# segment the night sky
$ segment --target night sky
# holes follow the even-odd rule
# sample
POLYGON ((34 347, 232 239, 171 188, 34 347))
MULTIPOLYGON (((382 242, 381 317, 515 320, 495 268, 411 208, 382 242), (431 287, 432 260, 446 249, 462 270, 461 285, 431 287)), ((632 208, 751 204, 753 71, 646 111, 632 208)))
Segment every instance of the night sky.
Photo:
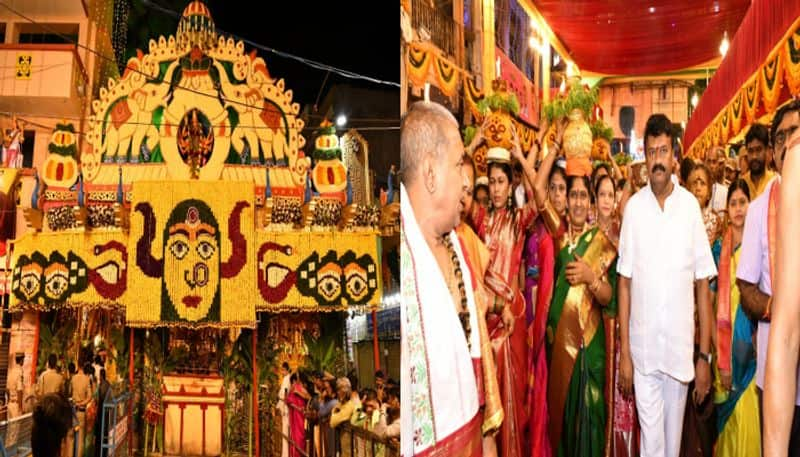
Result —
MULTIPOLYGON (((260 1, 206 0, 219 33, 231 33, 268 47, 343 69, 386 81, 399 82, 399 43, 398 39, 399 9, 396 3, 383 1, 330 3, 291 0, 282 2, 260 1)), ((152 3, 173 11, 182 12, 189 0, 133 0, 128 25, 128 54, 133 56, 136 48, 147 49, 148 40, 162 34, 174 34, 179 18, 153 8, 152 3)), ((288 88, 293 90, 295 99, 301 106, 315 102, 326 73, 299 62, 259 50, 258 55, 264 58, 272 76, 285 79, 288 88)), ((398 119, 399 115, 399 88, 350 79, 331 73, 324 90, 337 83, 351 83, 363 88, 394 90, 398 95, 398 119)), ((326 97, 323 90, 320 101, 326 97)), ((252 48, 246 45, 247 52, 252 48)))
MULTIPOLYGON (((273 49, 380 80, 400 83, 399 38, 399 9, 397 3, 384 1, 327 3, 291 0, 281 2, 263 1, 206 0, 219 34, 231 34, 273 49)), ((350 98, 339 94, 335 108, 353 114, 346 128, 357 128, 370 144, 370 166, 376 173, 375 186, 384 186, 391 164, 399 165, 399 87, 348 78, 332 72, 321 90, 327 72, 291 59, 258 49, 257 54, 264 59, 271 76, 284 79, 287 87, 293 91, 293 100, 301 105, 301 109, 312 107, 319 96, 319 105, 323 105, 328 91, 338 84, 352 86, 344 93, 358 94, 350 98)), ((175 34, 180 14, 190 0, 131 0, 127 39, 127 57, 135 56, 137 48, 147 51, 149 39, 175 34)), ((310 119, 303 134, 307 140, 306 153, 312 147, 313 129, 318 126, 324 113, 320 112, 310 119)), ((246 53, 254 48, 245 43, 246 53)))

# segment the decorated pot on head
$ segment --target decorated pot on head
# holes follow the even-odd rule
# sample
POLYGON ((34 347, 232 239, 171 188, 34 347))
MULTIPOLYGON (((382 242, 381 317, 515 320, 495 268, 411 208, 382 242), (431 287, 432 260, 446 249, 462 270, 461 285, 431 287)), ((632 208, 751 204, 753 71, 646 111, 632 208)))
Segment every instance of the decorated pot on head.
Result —
POLYGON ((612 160, 610 152, 611 148, 609 141, 603 137, 597 137, 592 144, 591 161, 607 161, 612 160))
POLYGON ((472 159, 476 169, 476 176, 485 176, 488 172, 487 163, 487 159, 486 155, 489 148, 484 144, 482 144, 473 152, 472 159))
MULTIPOLYGON (((490 148, 496 147, 510 149, 513 144, 513 137, 512 132, 513 118, 507 110, 500 108, 489 113, 482 127, 482 133, 486 141, 486 145, 490 148)), ((495 80, 492 84, 494 94, 509 98, 507 82, 503 80, 495 80)))
POLYGON ((572 110, 568 117, 569 121, 563 135, 563 145, 562 145, 567 163, 566 170, 567 175, 574 176, 582 176, 591 175, 592 171, 592 167, 590 157, 592 150, 592 133, 582 111, 576 108, 572 110))
POLYGON ((487 163, 498 163, 511 164, 511 157, 510 152, 508 149, 501 147, 491 147, 487 152, 487 163))
POLYGON ((510 148, 512 145, 512 119, 510 115, 503 111, 494 111, 489 114, 483 128, 483 133, 486 143, 489 148, 497 147, 504 148, 510 148))

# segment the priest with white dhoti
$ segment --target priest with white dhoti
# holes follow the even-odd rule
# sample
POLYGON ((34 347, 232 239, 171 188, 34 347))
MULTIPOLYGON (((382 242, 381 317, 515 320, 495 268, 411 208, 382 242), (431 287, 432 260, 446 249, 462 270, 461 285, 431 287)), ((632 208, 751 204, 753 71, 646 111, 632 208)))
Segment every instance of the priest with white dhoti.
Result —
POLYGON ((461 170, 464 150, 455 118, 442 105, 426 102, 413 104, 404 120, 401 130, 401 156, 403 181, 401 185, 401 316, 402 324, 401 377, 401 456, 484 456, 484 444, 491 454, 491 433, 499 427, 504 413, 499 405, 496 377, 485 322, 485 309, 481 302, 480 285, 472 284, 469 262, 462 251, 454 229, 459 224, 464 182, 461 170))

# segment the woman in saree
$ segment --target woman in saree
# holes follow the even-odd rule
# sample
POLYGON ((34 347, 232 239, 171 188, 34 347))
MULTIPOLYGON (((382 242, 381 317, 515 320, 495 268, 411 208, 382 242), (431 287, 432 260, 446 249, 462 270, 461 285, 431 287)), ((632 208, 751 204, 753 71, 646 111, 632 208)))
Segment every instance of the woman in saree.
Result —
MULTIPOLYGON (((712 457, 717 433, 713 396, 708 396, 698 405, 690 394, 687 399, 684 415, 682 439, 680 453, 681 457, 712 457)), ((699 204, 708 239, 713 251, 714 241, 718 238, 721 225, 719 218, 712 208, 710 201, 712 190, 711 173, 703 162, 696 162, 687 175, 686 187, 695 197, 699 204)), ((712 293, 716 291, 716 280, 712 280, 710 286, 712 293)), ((695 329, 696 347, 699 347, 699 330, 695 329)), ((694 391, 694 380, 688 385, 689 393, 694 391)), ((696 319, 695 323, 696 327, 700 321, 696 319)), ((714 304, 713 295, 710 300, 714 304)))
POLYGON ((306 406, 311 397, 304 385, 299 373, 293 373, 290 378, 290 388, 286 400, 289 410, 288 414, 290 427, 289 431, 292 444, 289 449, 291 457, 299 457, 302 455, 300 451, 307 452, 305 434, 305 412, 306 406))
POLYGON ((484 276, 484 287, 487 296, 488 328, 494 350, 503 409, 505 417, 498 438, 498 454, 507 457, 527 455, 524 428, 527 424, 528 412, 524 406, 528 373, 528 358, 529 347, 525 322, 525 301, 520 289, 519 275, 526 233, 536 217, 536 209, 531 198, 524 206, 516 208, 513 201, 511 185, 513 174, 511 155, 523 166, 525 188, 529 190, 536 173, 533 167, 536 154, 528 154, 527 158, 523 156, 516 130, 512 127, 513 146, 511 152, 501 148, 491 148, 487 153, 490 199, 489 209, 478 208, 471 213, 472 225, 489 249, 489 261, 484 276))
POLYGON ((481 354, 489 354, 485 357, 481 357, 480 366, 475 366, 476 378, 483 381, 478 383, 479 389, 479 400, 483 408, 484 419, 482 429, 484 435, 483 442, 483 455, 487 457, 498 456, 495 435, 503 421, 504 415, 497 378, 497 370, 492 353, 485 317, 486 313, 485 292, 483 287, 484 275, 489 262, 489 251, 483 242, 468 224, 467 219, 474 205, 479 205, 473 198, 475 175, 474 163, 469 156, 465 154, 462 173, 465 179, 463 192, 461 222, 455 229, 462 249, 465 255, 475 292, 476 306, 481 314, 478 320, 478 330, 481 335, 481 344, 487 344, 486 348, 481 350, 481 354))
MULTIPOLYGON (((607 399, 605 394, 606 376, 606 340, 602 314, 616 315, 615 273, 616 248, 603 231, 587 222, 593 196, 589 176, 575 175, 567 178, 567 219, 559 218, 546 196, 544 179, 536 179, 535 197, 546 226, 556 241, 555 286, 547 320, 547 350, 550 367, 548 387, 548 404, 550 420, 550 441, 557 456, 603 456, 606 450, 607 399)), ((538 175, 548 174, 560 147, 556 141, 555 151, 544 159, 538 175)))
MULTIPOLYGON (((553 240, 545 226, 541 217, 537 217, 527 239, 525 251, 525 293, 528 328, 531 350, 529 354, 529 371, 526 403, 529 413, 528 434, 533 457, 548 457, 553 454, 549 439, 547 391, 548 367, 545 346, 545 335, 547 317, 553 292, 555 255, 553 240)), ((563 217, 566 212, 566 175, 562 167, 552 167, 548 177, 548 186, 547 197, 557 214, 563 217)))
POLYGON ((713 251, 717 261, 719 274, 717 284, 717 353, 718 381, 715 386, 717 391, 717 424, 719 434, 715 452, 718 457, 741 455, 759 455, 761 449, 760 416, 755 381, 756 360, 753 339, 756 323, 748 318, 740 304, 740 294, 735 280, 746 213, 750 198, 748 185, 744 180, 738 179, 729 186, 727 198, 727 210, 730 222, 722 238, 717 240, 713 251))
POLYGON ((688 175, 687 188, 697 199, 701 209, 703 220, 709 240, 709 244, 713 244, 720 235, 722 225, 717 214, 713 210, 712 206, 710 202, 712 187, 711 175, 705 164, 701 163, 697 163, 688 175))
MULTIPOLYGON (((606 313, 604 319, 607 354, 606 390, 605 395, 611 407, 609 411, 606 429, 607 443, 606 456, 630 457, 639 455, 639 445, 638 440, 639 430, 637 413, 635 407, 635 399, 633 395, 627 396, 623 395, 618 383, 620 348, 620 342, 616 316, 606 313)), ((606 175, 597 178, 594 182, 595 206, 597 215, 595 219, 600 230, 604 232, 611 242, 618 247, 621 222, 620 214, 615 209, 618 192, 610 176, 606 175)))

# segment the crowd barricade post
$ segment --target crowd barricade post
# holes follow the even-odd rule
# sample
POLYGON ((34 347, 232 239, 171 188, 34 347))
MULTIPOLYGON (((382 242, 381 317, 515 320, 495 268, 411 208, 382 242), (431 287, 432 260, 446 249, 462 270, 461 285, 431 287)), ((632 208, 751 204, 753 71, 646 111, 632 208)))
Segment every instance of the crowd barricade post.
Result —
POLYGON ((131 403, 128 401, 131 397, 131 392, 124 390, 118 394, 114 394, 114 389, 109 389, 102 404, 101 433, 101 446, 100 457, 115 457, 129 454, 128 443, 129 423, 130 407, 131 403))

